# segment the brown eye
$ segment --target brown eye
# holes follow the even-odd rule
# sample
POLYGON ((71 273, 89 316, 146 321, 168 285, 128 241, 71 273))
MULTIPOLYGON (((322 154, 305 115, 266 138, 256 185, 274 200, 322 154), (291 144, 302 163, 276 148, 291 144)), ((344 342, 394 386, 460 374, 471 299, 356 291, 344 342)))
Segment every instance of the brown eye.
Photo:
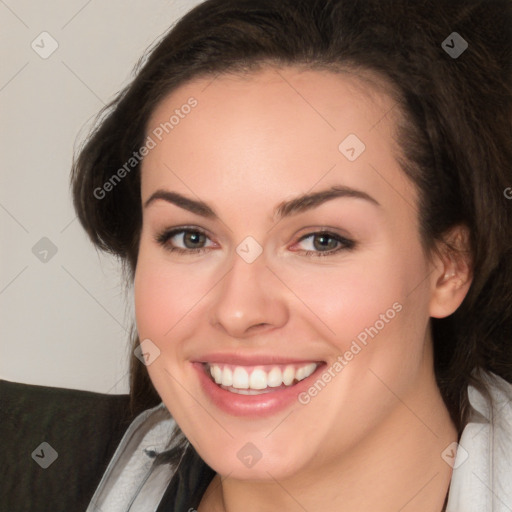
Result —
POLYGON ((332 236, 323 233, 321 234, 315 234, 313 237, 313 245, 315 249, 320 251, 325 250, 333 250, 337 248, 339 241, 332 236))
POLYGON ((206 241, 207 237, 203 233, 191 231, 185 232, 182 236, 183 244, 188 248, 192 249, 202 247, 206 241))

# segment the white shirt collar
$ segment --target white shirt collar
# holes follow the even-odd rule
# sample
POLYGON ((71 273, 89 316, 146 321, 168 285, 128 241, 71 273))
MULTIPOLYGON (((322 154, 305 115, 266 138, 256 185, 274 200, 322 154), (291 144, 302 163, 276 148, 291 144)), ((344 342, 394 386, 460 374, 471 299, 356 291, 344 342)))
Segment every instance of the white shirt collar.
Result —
POLYGON ((491 404, 482 393, 471 385, 468 390, 470 403, 473 409, 468 423, 462 433, 454 463, 446 512, 512 512, 512 385, 496 375, 487 374, 483 376, 487 383, 492 401, 491 404))

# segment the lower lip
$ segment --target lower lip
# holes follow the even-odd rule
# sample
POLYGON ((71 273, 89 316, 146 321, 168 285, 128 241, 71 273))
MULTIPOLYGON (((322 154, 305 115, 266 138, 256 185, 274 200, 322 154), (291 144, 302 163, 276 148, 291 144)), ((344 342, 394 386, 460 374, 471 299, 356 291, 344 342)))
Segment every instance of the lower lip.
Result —
POLYGON ((242 395, 228 391, 218 386, 206 373, 202 363, 192 363, 198 374, 202 388, 209 399, 221 410, 231 415, 250 417, 262 417, 269 416, 285 409, 297 401, 298 395, 303 392, 310 386, 312 381, 325 365, 325 363, 320 364, 310 376, 292 386, 274 391, 255 395, 242 395))

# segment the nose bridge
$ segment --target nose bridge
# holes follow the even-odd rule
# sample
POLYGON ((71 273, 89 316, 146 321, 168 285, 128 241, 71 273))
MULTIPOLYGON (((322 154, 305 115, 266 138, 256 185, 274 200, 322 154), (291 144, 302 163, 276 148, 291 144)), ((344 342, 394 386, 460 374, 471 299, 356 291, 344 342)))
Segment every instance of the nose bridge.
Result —
POLYGON ((231 335, 237 337, 245 337, 251 328, 257 326, 278 327, 286 323, 288 316, 288 311, 277 281, 271 279, 272 275, 267 266, 264 254, 260 254, 253 260, 244 257, 245 253, 239 249, 248 249, 241 243, 237 251, 233 256, 231 268, 224 277, 219 285, 212 309, 212 324, 222 328, 231 335))
MULTIPOLYGON (((247 260, 244 256, 240 256, 240 253, 236 253, 233 257, 231 270, 228 281, 228 289, 237 294, 241 294, 246 295, 243 290, 252 290, 256 294, 259 288, 262 291, 263 286, 268 280, 269 271, 267 267, 266 255, 262 254, 253 260, 247 260)), ((241 245, 237 248, 241 249, 241 245)))

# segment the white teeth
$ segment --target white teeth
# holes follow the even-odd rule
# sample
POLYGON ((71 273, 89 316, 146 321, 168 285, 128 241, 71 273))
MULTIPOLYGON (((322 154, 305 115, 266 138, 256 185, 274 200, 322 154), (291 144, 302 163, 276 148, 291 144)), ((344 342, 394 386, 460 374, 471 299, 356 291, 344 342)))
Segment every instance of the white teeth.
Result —
POLYGON ((249 389, 249 374, 244 368, 240 367, 236 367, 233 373, 233 379, 232 386, 239 389, 249 389))
POLYGON ((233 382, 233 374, 230 368, 225 366, 223 371, 222 378, 222 385, 227 386, 232 386, 233 382))
POLYGON ((282 382, 282 373, 280 369, 281 368, 275 367, 268 373, 267 378, 267 385, 270 387, 277 387, 281 386, 282 382))
POLYGON ((233 387, 230 387, 229 390, 231 392, 244 395, 257 395, 267 393, 268 391, 263 390, 243 389, 237 389, 233 387))
POLYGON ((295 370, 293 366, 287 366, 284 371, 283 374, 282 381, 283 379, 283 384, 287 385, 291 385, 295 377, 295 370))
POLYGON ((249 387, 252 389, 265 389, 267 386, 267 377, 265 372, 261 369, 255 369, 251 374, 249 382, 249 387))
MULTIPOLYGON (((306 378, 310 376, 316 369, 317 368, 317 364, 313 363, 310 363, 310 364, 304 367, 304 377, 302 378, 306 378)), ((303 379, 298 379, 301 380, 303 379)))
POLYGON ((284 384, 286 386, 290 386, 296 381, 300 381, 310 376, 316 369, 318 365, 315 363, 310 363, 299 366, 287 365, 283 367, 275 366, 268 371, 259 367, 254 368, 250 374, 245 367, 237 366, 230 366, 222 364, 209 364, 209 370, 212 377, 216 383, 241 394, 253 394, 251 390, 259 391, 271 388, 277 388, 284 384))
POLYGON ((211 370, 212 375, 216 383, 219 384, 222 382, 222 371, 220 367, 218 366, 213 366, 211 370))
POLYGON ((302 367, 296 370, 295 376, 299 382, 301 380, 305 377, 305 369, 306 368, 302 367))

